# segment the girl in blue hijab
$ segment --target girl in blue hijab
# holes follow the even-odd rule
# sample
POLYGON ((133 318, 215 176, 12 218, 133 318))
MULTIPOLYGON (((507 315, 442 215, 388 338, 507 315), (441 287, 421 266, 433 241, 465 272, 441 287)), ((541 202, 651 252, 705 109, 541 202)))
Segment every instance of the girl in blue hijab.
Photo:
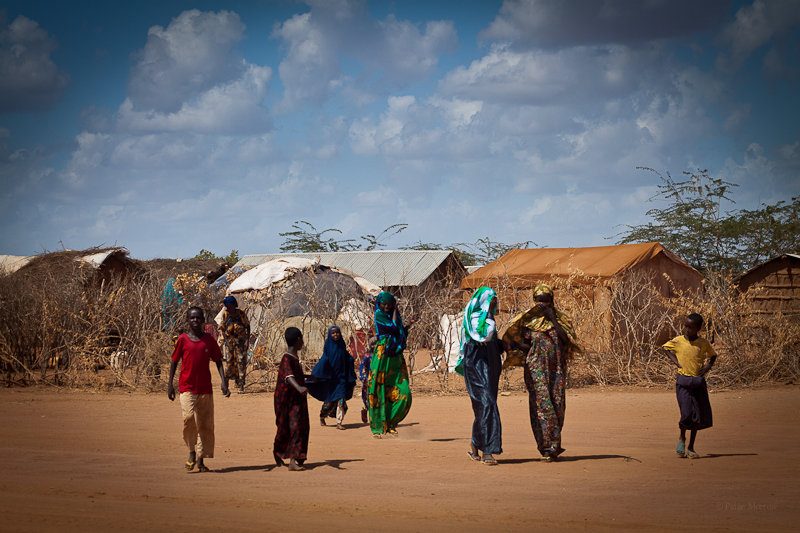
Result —
POLYGON ((311 372, 314 382, 307 385, 311 395, 324 403, 320 412, 320 422, 322 426, 326 426, 326 418, 336 418, 336 428, 342 430, 346 429, 342 424, 344 416, 347 411, 346 401, 352 398, 356 377, 354 366, 354 359, 349 353, 339 327, 334 325, 329 328, 322 355, 320 359, 311 372))

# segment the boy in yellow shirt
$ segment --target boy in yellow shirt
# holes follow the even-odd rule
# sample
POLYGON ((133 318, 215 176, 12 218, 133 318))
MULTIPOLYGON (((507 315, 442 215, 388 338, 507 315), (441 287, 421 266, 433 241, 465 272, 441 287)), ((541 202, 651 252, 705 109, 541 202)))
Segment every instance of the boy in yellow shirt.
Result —
POLYGON ((711 427, 713 422, 711 409, 705 377, 712 367, 717 356, 709 342, 697 334, 703 326, 703 317, 695 312, 686 317, 682 335, 674 338, 663 345, 670 360, 679 368, 676 383, 676 393, 681 415, 679 423, 680 436, 676 446, 676 452, 679 457, 700 458, 694 450, 695 439, 698 430, 711 427), (686 428, 691 430, 688 452, 685 444, 686 428))

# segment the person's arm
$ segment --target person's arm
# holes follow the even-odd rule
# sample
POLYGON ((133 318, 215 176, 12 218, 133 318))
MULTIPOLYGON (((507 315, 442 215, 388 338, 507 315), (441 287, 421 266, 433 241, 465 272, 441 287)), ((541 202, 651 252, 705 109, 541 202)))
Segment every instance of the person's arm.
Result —
POLYGON ((673 364, 680 369, 682 369, 682 367, 679 362, 676 355, 673 351, 665 349, 663 349, 664 352, 673 364))
POLYGON ((510 341, 509 345, 511 349, 516 350, 522 351, 523 353, 527 353, 531 350, 531 345, 526 344, 517 342, 515 341, 510 341))
POLYGON ((699 372, 699 376, 703 377, 710 371, 714 364, 717 357, 716 355, 713 355, 701 368, 699 372))
POLYGON ((571 342, 568 335, 561 325, 558 321, 554 310, 552 307, 540 303, 537 304, 544 315, 553 325, 559 340, 562 346, 567 346, 571 342))
POLYGON ((307 388, 299 385, 299 384, 293 375, 289 375, 291 376, 287 376, 286 381, 288 383, 299 393, 304 395, 307 394, 308 390, 307 388))
POLYGON ((222 359, 215 361, 221 380, 221 391, 224 397, 230 397, 231 394, 228 387, 228 381, 225 375, 224 368, 223 370, 222 359))
POLYGON ((174 401, 175 397, 175 392, 173 382, 175 373, 177 368, 178 362, 172 359, 171 363, 168 382, 167 393, 169 400, 174 401))

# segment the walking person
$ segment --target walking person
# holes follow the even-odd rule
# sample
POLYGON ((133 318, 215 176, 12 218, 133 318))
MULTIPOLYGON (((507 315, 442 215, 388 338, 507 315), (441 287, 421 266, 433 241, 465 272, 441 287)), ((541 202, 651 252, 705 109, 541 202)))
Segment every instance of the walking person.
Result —
POLYGON ((497 338, 496 322, 494 316, 497 309, 498 301, 495 291, 487 287, 480 287, 472 296, 464 311, 461 351, 461 358, 455 370, 464 376, 466 387, 470 397, 475 418, 473 424, 469 455, 471 459, 490 466, 498 464, 494 456, 502 453, 502 428, 497 402, 499 381, 502 367, 501 353, 508 350, 508 343, 497 338))
POLYGON ((168 398, 174 402, 175 394, 173 382, 177 367, 180 362, 179 388, 180 400, 183 416, 183 438, 189 450, 189 457, 184 466, 187 471, 191 471, 197 466, 200 473, 209 471, 204 462, 204 458, 213 458, 215 445, 213 391, 209 363, 214 362, 220 375, 222 394, 226 397, 230 396, 221 361, 222 355, 214 338, 209 334, 204 332, 205 317, 202 309, 198 307, 190 307, 187 313, 190 331, 180 335, 175 345, 171 363, 167 391, 168 398))
POLYGON ((554 461, 565 451, 562 445, 561 435, 565 420, 566 398, 565 391, 568 361, 580 350, 570 318, 555 307, 553 289, 545 284, 539 284, 533 290, 535 306, 512 320, 505 337, 511 339, 510 347, 527 352, 524 377, 529 396, 530 420, 538 450, 546 462, 554 461), (526 328, 530 335, 529 343, 517 341, 526 328))
POLYGON ((219 330, 222 336, 228 355, 226 373, 227 378, 234 381, 238 389, 238 394, 244 394, 244 389, 250 333, 250 325, 246 313, 238 308, 238 302, 234 296, 228 296, 223 299, 224 309, 221 317, 219 330))
POLYGON ((320 422, 321 426, 326 426, 326 418, 336 418, 336 428, 344 431, 343 420, 348 408, 346 401, 352 398, 356 380, 354 367, 355 361, 348 351, 339 326, 330 326, 324 345, 323 354, 311 372, 311 376, 315 379, 315 383, 307 383, 310 394, 317 399, 323 402, 320 414, 320 422))

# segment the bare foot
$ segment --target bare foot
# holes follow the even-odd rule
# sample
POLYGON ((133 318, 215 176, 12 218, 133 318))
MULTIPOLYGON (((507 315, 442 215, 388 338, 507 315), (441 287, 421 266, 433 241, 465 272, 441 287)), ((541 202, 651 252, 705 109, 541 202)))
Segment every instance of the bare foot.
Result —
POLYGON ((336 428, 340 430, 344 430, 345 428, 339 423, 337 423, 336 428))
POLYGON ((294 458, 292 458, 288 467, 289 471, 301 471, 305 470, 303 466, 297 464, 294 458))
POLYGON ((321 426, 325 426, 327 425, 324 417, 320 417, 320 424, 321 426))

